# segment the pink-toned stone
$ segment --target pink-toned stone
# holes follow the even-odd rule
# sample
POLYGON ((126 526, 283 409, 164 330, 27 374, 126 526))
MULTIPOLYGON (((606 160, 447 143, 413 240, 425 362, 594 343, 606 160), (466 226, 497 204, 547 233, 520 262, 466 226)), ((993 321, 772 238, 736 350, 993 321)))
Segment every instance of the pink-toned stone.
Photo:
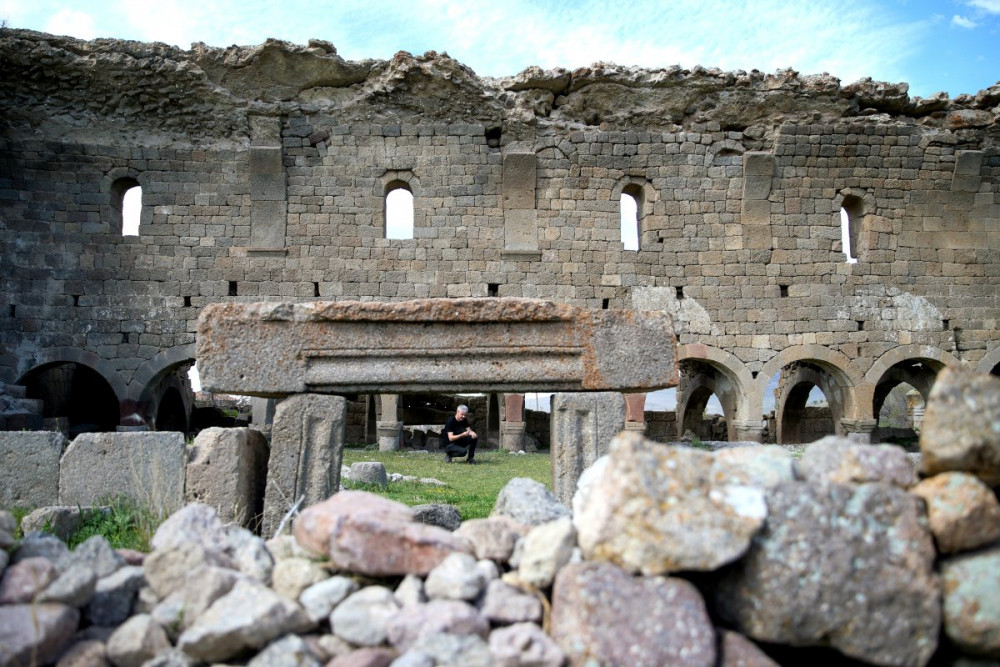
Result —
POLYGON ((77 642, 64 652, 57 662, 55 667, 109 667, 105 643, 101 641, 90 639, 85 639, 77 642))
POLYGON ((552 635, 573 666, 597 664, 616 665, 666 665, 714 667, 716 658, 716 640, 714 630, 703 600, 695 587, 684 579, 659 577, 633 577, 619 567, 606 563, 570 564, 561 570, 555 580, 552 605, 552 635))
POLYGON ((463 522, 454 534, 468 541, 477 559, 488 559, 501 563, 507 563, 511 557, 518 538, 527 532, 528 528, 507 517, 498 516, 482 519, 471 519, 463 522))
POLYGON ((720 648, 719 667, 779 667, 779 665, 768 656, 754 643, 739 633, 727 630, 720 630, 721 640, 719 644, 720 648))
POLYGON ((412 521, 412 511, 404 505, 364 491, 342 491, 325 501, 305 509, 295 522, 294 533, 299 544, 315 553, 329 556, 334 565, 345 570, 373 576, 386 576, 412 574, 425 575, 453 552, 470 552, 467 542, 444 529, 412 521))
POLYGON ((48 559, 41 557, 31 557, 13 564, 4 571, 3 576, 0 580, 0 604, 14 604, 31 602, 37 594, 44 590, 58 575, 56 568, 48 559))
POLYGON ((923 481, 911 489, 911 493, 923 498, 926 503, 930 527, 940 552, 949 553, 971 550, 1000 540, 1000 504, 992 490, 976 477, 966 473, 952 472, 937 475, 923 481))
POLYGON ((16 604, 0 606, 0 665, 42 665, 52 662, 72 640, 78 626, 80 615, 79 610, 62 604, 54 603, 42 603, 38 604, 16 604))
POLYGON ((335 658, 325 667, 388 667, 396 657, 396 653, 388 649, 380 648, 362 648, 349 653, 335 658))

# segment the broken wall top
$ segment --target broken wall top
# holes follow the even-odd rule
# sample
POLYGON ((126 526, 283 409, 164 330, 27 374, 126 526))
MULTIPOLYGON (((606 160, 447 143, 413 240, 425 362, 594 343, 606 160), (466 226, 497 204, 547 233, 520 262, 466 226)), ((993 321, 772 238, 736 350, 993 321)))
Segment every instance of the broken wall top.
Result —
POLYGON ((402 51, 389 60, 344 61, 331 43, 312 39, 306 47, 272 39, 258 46, 217 48, 198 43, 185 50, 163 44, 106 39, 87 41, 24 30, 2 29, 0 35, 0 118, 7 132, 40 130, 48 137, 94 138, 104 131, 115 132, 117 142, 137 135, 149 140, 192 141, 201 138, 244 140, 249 136, 248 116, 333 112, 346 122, 408 121, 472 122, 505 129, 505 140, 518 138, 517 129, 555 124, 571 128, 644 129, 687 127, 716 123, 722 128, 762 132, 787 122, 813 122, 869 115, 871 123, 914 122, 946 129, 989 128, 995 137, 1000 106, 1000 83, 973 96, 909 98, 907 85, 862 80, 847 86, 828 74, 803 76, 789 69, 770 74, 673 67, 652 70, 601 63, 577 70, 528 68, 513 77, 486 79, 447 55, 430 52, 418 57, 402 51))

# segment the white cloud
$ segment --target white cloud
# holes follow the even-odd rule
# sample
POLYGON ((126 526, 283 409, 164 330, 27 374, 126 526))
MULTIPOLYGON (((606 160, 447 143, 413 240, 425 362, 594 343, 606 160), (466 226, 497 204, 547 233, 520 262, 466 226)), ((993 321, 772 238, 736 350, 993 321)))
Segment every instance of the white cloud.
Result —
POLYGON ((992 14, 1000 14, 1000 0, 968 0, 966 4, 992 14))
POLYGON ((134 30, 141 40, 162 42, 187 49, 192 41, 197 41, 196 26, 193 20, 194 12, 199 11, 190 5, 181 6, 176 0, 160 0, 155 3, 138 3, 129 1, 123 2, 121 6, 124 17, 132 30, 134 30))
POLYGON ((84 12, 70 9, 63 9, 49 18, 43 29, 46 32, 59 35, 68 35, 87 40, 93 39, 96 35, 94 20, 92 16, 84 12))
POLYGON ((976 28, 978 24, 975 22, 967 18, 960 15, 954 15, 951 20, 951 24, 962 28, 971 29, 976 28))

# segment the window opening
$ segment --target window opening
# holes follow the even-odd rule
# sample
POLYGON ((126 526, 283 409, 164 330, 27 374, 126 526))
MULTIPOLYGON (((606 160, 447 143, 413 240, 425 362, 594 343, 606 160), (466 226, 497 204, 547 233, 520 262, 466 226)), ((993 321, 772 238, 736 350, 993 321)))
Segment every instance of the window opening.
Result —
POLYGON ((675 295, 677 300, 682 300, 685 298, 683 290, 683 286, 676 286, 675 289, 675 295))
POLYGON ((788 286, 786 285, 779 285, 779 289, 780 297, 783 298, 787 298, 788 296, 788 286))
POLYGON ((620 216, 621 240, 623 244, 624 250, 636 251, 639 249, 638 230, 638 216, 639 208, 636 196, 626 191, 623 191, 620 199, 620 216))
POLYGON ((191 296, 184 296, 184 307, 191 307, 192 303, 191 302, 191 296))
POLYGON ((385 198, 385 239, 414 239, 414 215, 413 196, 407 184, 401 181, 394 181, 387 186, 385 198))
POLYGON ((487 288, 487 295, 490 297, 498 297, 499 285, 498 283, 488 283, 487 288))
POLYGON ((602 309, 606 310, 609 309, 610 301, 611 300, 607 298, 603 298, 605 299, 602 299, 602 309))
POLYGON ((123 236, 138 236, 142 207, 142 189, 136 178, 126 177, 115 180, 111 187, 111 196, 112 224, 115 228, 120 229, 123 236))
POLYGON ((228 296, 238 296, 238 286, 237 281, 228 281, 228 296))
POLYGON ((847 263, 857 263, 857 247, 860 229, 864 213, 862 200, 854 196, 848 196, 844 198, 840 214, 842 247, 847 263))
POLYGON ((320 287, 318 282, 313 282, 313 296, 316 297, 320 297, 320 287))

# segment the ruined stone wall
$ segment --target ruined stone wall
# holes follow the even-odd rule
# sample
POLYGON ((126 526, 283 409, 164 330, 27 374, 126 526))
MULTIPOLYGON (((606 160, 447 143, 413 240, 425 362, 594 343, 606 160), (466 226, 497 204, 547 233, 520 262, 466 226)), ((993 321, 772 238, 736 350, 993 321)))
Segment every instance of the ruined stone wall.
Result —
POLYGON ((512 79, 482 79, 447 56, 398 54, 392 61, 343 62, 327 42, 299 47, 272 41, 255 48, 176 48, 110 40, 89 42, 5 29, 0 40, 0 212, 3 309, 0 313, 0 380, 14 382, 47 363, 71 361, 92 367, 108 380, 127 414, 141 414, 155 377, 193 359, 195 321, 201 306, 214 301, 502 296, 539 297, 592 308, 653 308, 675 314, 682 358, 699 360, 735 388, 731 422, 759 429, 764 386, 773 374, 791 362, 814 362, 839 415, 859 423, 873 420, 871 396, 882 377, 899 360, 922 359, 935 368, 962 362, 989 371, 1000 362, 1000 124, 1000 87, 958 98, 910 99, 904 86, 865 81, 845 87, 831 77, 672 69, 647 71, 600 65, 577 71, 528 69, 512 79), (402 184, 414 194, 414 239, 386 240, 384 214, 386 190, 402 184), (140 236, 122 237, 117 187, 134 182, 143 188, 140 236), (623 191, 639 201, 640 250, 622 249, 618 201, 623 191), (846 264, 840 241, 840 208, 851 213, 857 264, 846 264))

